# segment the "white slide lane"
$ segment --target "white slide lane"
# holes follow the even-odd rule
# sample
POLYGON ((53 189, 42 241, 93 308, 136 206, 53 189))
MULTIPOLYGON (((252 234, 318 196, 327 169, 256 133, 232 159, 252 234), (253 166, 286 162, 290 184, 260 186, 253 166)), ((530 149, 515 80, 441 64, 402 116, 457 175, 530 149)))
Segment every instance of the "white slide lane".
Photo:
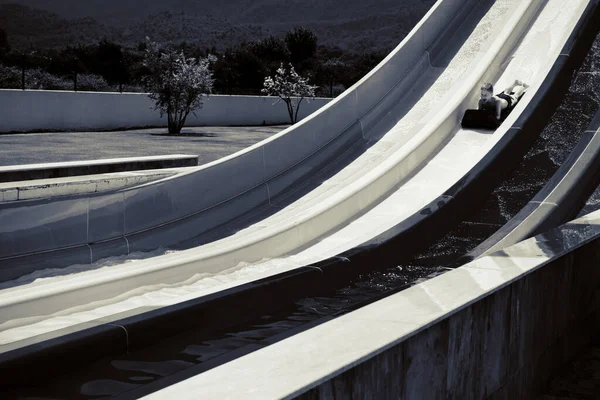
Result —
MULTIPOLYGON (((312 263, 338 254, 370 239, 412 216, 462 178, 503 136, 532 97, 557 58, 561 49, 589 2, 585 0, 499 0, 478 2, 466 12, 461 12, 408 73, 377 106, 388 110, 384 117, 369 122, 368 114, 362 119, 364 140, 330 163, 340 170, 320 183, 318 173, 309 184, 321 183, 305 195, 289 204, 282 203, 281 209, 232 235, 196 248, 120 264, 118 258, 107 262, 105 267, 73 267, 77 272, 70 275, 51 276, 29 283, 5 284, 0 292, 0 344, 6 344, 43 333, 136 308, 150 309, 179 302, 312 263), (507 120, 495 133, 460 129, 459 122, 462 113, 476 104, 480 84, 486 81, 494 82, 497 93, 516 79, 521 79, 532 86, 507 120)), ((394 52, 410 45, 420 33, 422 21, 394 52)), ((375 69, 390 68, 391 56, 375 69)), ((449 1, 440 0, 434 7, 441 7, 449 1)), ((435 15, 432 10, 424 19, 435 15)), ((376 75, 373 71, 365 80, 376 75)))

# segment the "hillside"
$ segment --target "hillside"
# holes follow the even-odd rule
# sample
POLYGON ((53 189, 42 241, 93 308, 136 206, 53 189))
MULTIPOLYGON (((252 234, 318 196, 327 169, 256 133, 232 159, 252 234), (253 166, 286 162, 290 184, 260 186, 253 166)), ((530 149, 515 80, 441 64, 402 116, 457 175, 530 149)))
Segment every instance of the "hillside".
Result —
POLYGON ((294 26, 301 25, 313 30, 319 38, 320 43, 357 51, 374 50, 388 50, 397 44, 433 4, 435 0, 369 0, 359 1, 337 0, 320 1, 316 0, 243 0, 213 1, 171 0, 166 8, 164 1, 114 0, 10 0, 11 4, 0 0, 0 27, 7 31, 9 43, 14 47, 40 46, 45 47, 93 43, 105 37, 125 45, 135 45, 148 36, 159 41, 179 42, 184 41, 221 49, 246 41, 264 38, 270 34, 281 35, 294 26))
POLYGON ((10 4, 6 5, 0 5, 0 27, 6 31, 9 43, 14 48, 47 47, 61 47, 65 44, 87 43, 111 34, 110 29, 91 18, 79 18, 67 20, 59 17, 55 13, 10 4))
POLYGON ((336 21, 351 18, 360 18, 378 13, 385 14, 395 14, 400 10, 427 10, 435 2, 431 0, 228 0, 224 1, 204 0, 171 0, 167 3, 163 0, 59 0, 1 0, 0 4, 13 3, 54 12, 64 18, 92 17, 102 23, 114 20, 129 21, 143 18, 162 11, 169 11, 175 14, 183 12, 192 15, 204 15, 227 19, 235 23, 250 23, 291 22, 322 20, 336 21))

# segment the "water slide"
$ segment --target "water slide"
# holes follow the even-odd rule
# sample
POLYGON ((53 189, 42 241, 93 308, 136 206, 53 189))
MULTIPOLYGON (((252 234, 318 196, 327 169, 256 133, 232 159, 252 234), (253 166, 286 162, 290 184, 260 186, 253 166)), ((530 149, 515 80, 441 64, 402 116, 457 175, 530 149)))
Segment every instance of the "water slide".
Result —
POLYGON ((575 217, 585 201, 599 184, 600 178, 598 171, 600 167, 600 110, 598 110, 592 119, 579 142, 558 170, 541 190, 512 218, 500 229, 462 258, 461 262, 485 256, 501 250, 530 237, 539 234, 564 223, 575 217))
POLYGON ((43 280, 10 283, 0 293, 0 343, 7 343, 34 335, 42 325, 67 326, 60 318, 81 322, 98 318, 98 308, 110 313, 169 304, 177 293, 179 300, 329 258, 385 233, 392 227, 404 224, 407 230, 427 216, 433 215, 455 198, 478 164, 502 168, 488 161, 495 159, 511 142, 527 134, 523 127, 545 88, 544 83, 554 67, 569 55, 562 52, 573 31, 597 5, 597 1, 575 0, 502 0, 494 1, 440 0, 392 53, 358 83, 309 118, 271 138, 234 155, 179 176, 125 190, 83 197, 77 196, 0 207, 0 257, 5 271, 27 271, 27 266, 56 258, 74 260, 84 257, 88 262, 120 249, 129 252, 152 249, 174 243, 202 243, 201 246, 132 263, 86 270, 66 276, 53 276, 43 280), (480 84, 490 80, 500 90, 518 78, 530 84, 528 92, 496 132, 460 129, 459 120, 465 110, 476 105, 480 84), (235 278, 217 286, 206 282, 226 273, 235 278), (169 299, 151 299, 158 290, 169 299))

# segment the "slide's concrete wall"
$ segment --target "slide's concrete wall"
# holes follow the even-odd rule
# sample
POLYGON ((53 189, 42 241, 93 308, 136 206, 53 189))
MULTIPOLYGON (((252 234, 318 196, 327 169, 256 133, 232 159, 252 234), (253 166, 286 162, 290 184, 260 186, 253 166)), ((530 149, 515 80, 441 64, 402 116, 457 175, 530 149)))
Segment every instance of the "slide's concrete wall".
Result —
POLYGON ((600 320, 600 270, 597 266, 600 256, 600 211, 431 279, 391 296, 210 370, 195 375, 187 370, 187 379, 149 395, 148 399, 170 398, 191 399, 194 394, 203 393, 215 398, 234 398, 257 399, 263 398, 338 399, 534 399, 550 376, 589 343, 597 333, 600 320))
MULTIPOLYGON (((130 93, 74 92, 64 91, 0 90, 0 132, 47 130, 99 130, 151 126, 166 126, 167 122, 166 115, 162 119, 159 112, 154 110, 153 103, 146 94, 130 93)), ((288 123, 289 119, 285 103, 274 104, 278 98, 255 96, 233 96, 213 95, 205 100, 203 108, 189 115, 186 125, 254 125, 288 123)), ((328 103, 332 99, 316 98, 302 101, 298 118, 303 118, 328 103)))
POLYGON ((299 397, 303 399, 334 398, 474 398, 501 399, 535 398, 549 377, 588 343, 595 333, 599 319, 598 288, 600 281, 600 273, 596 265, 600 255, 599 242, 595 241, 496 292, 456 313, 439 321, 416 335, 331 379, 299 397))

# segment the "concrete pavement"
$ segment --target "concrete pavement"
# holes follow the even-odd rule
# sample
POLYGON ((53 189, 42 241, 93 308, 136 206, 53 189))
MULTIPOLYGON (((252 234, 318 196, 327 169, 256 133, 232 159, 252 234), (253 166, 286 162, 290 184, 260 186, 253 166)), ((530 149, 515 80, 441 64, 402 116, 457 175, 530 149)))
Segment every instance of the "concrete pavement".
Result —
POLYGON ((10 134, 0 135, 0 165, 13 165, 54 162, 89 160, 112 158, 148 156, 174 154, 199 154, 198 164, 200 165, 213 161, 243 149, 285 129, 287 125, 277 126, 227 127, 221 126, 184 128, 182 132, 191 136, 161 136, 167 133, 166 128, 143 129, 109 132, 71 132, 10 134))

